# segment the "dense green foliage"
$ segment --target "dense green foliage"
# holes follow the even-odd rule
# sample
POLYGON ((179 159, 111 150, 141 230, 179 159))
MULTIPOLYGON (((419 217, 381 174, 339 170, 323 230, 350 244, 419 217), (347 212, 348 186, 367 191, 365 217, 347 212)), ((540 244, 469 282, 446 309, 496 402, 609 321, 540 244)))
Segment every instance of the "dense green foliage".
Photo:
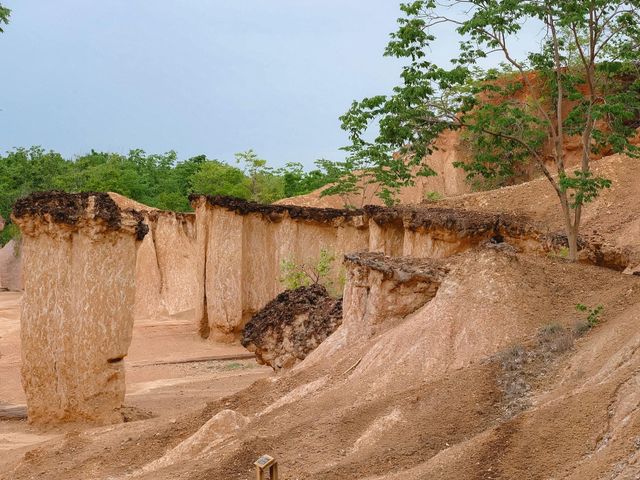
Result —
POLYGON ((6 25, 9 23, 10 13, 11 15, 11 10, 5 7, 1 4, 0 5, 0 33, 4 32, 3 28, 3 24, 6 25))
POLYGON ((471 143, 472 161, 458 164, 472 177, 503 178, 510 176, 524 163, 531 163, 545 175, 558 195, 568 239, 571 259, 577 256, 577 238, 583 205, 593 200, 601 189, 611 185, 607 179, 594 176, 590 168, 591 155, 618 151, 637 157, 638 149, 628 141, 635 133, 640 115, 640 0, 590 0, 553 1, 549 0, 454 0, 448 1, 419 0, 401 4, 402 16, 398 21, 398 29, 392 36, 384 55, 406 60, 400 82, 390 95, 381 95, 356 101, 342 118, 342 127, 351 135, 343 180, 335 185, 334 190, 355 191, 371 180, 382 183, 379 195, 386 203, 392 203, 400 187, 412 184, 416 175, 434 175, 433 171, 424 163, 424 156, 434 149, 435 141, 444 130, 460 130, 471 143), (447 64, 437 65, 428 58, 437 45, 435 33, 446 27, 459 38, 459 48, 447 64), (513 52, 525 25, 540 33, 540 49, 520 57, 513 52), (582 163, 571 172, 566 165, 565 138, 570 135, 582 138, 582 163), (483 60, 497 54, 502 63, 500 68, 482 68, 483 60))
MULTIPOLYGON (((251 150, 236 154, 235 165, 208 159, 203 155, 179 161, 174 151, 163 154, 148 154, 141 150, 132 150, 126 155, 93 151, 74 159, 66 159, 58 153, 37 147, 27 149, 19 148, 0 156, 0 215, 6 220, 16 199, 35 191, 60 190, 71 192, 88 191, 109 191, 118 193, 152 207, 166 210, 189 211, 190 207, 187 197, 190 192, 226 195, 267 203, 283 198, 307 193, 331 181, 331 177, 323 170, 304 171, 300 164, 289 164, 284 168, 275 170, 271 168, 251 150)), ((6 243, 7 239, 15 235, 15 229, 9 228, 0 234, 0 244, 6 243)))

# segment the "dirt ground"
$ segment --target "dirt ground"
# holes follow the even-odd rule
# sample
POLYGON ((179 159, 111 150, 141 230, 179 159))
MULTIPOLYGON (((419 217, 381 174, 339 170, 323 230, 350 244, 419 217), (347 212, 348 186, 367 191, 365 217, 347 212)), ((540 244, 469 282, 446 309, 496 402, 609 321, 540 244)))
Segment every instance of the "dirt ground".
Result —
MULTIPOLYGON (((199 339, 187 314, 170 318, 136 321, 133 338, 126 365, 127 394, 125 404, 132 419, 145 419, 112 427, 102 427, 94 430, 100 431, 112 429, 128 438, 130 427, 136 424, 169 423, 186 411, 201 409, 206 403, 232 394, 248 386, 258 379, 272 376, 272 369, 257 365, 252 355, 239 345, 210 343, 199 339)), ((20 382, 20 333, 19 310, 21 293, 0 292, 0 410, 16 407, 12 411, 21 411, 26 400, 20 382)), ((47 441, 59 441, 74 432, 77 427, 44 430, 31 427, 24 419, 0 420, 0 478, 11 478, 10 469, 28 451, 47 441)))

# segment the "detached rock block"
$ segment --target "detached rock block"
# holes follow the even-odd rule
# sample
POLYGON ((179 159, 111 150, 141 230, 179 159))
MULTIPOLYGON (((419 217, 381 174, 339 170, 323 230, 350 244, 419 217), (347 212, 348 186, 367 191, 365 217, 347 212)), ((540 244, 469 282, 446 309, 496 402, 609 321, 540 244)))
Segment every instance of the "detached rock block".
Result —
POLYGON ((318 284, 283 292, 270 302, 248 322, 244 329, 242 345, 250 351, 255 353, 259 364, 267 364, 277 371, 292 367, 302 360, 342 324, 342 300, 331 298, 324 287, 318 284))
POLYGON ((26 394, 29 421, 40 424, 78 421, 108 423, 122 420, 118 410, 123 404, 125 391, 124 362, 131 340, 135 294, 135 271, 137 246, 149 230, 137 210, 119 208, 108 194, 100 193, 65 194, 60 192, 34 193, 16 202, 12 216, 22 233, 24 292, 21 315, 22 383, 26 394))

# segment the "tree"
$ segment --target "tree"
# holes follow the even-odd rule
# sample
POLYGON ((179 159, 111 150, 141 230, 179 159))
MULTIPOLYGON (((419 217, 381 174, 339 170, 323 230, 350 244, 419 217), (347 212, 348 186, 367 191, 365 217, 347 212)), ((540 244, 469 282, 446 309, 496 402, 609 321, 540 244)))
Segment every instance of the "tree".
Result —
POLYGON ((0 157, 0 214, 4 219, 8 219, 15 199, 38 190, 48 190, 60 188, 60 179, 68 175, 71 168, 70 163, 57 153, 51 151, 47 152, 40 147, 32 147, 28 149, 20 148, 8 153, 5 157, 0 157))
MULTIPOLYGON (((175 151, 158 154, 148 154, 140 149, 133 149, 126 154, 92 151, 73 159, 65 158, 58 153, 36 146, 29 148, 17 148, 0 156, 0 216, 9 221, 12 208, 16 199, 36 191, 59 190, 68 192, 91 191, 108 191, 115 192, 154 208, 176 211, 191 211, 188 196, 191 192, 226 195, 268 203, 284 198, 284 187, 287 181, 297 190, 291 195, 304 194, 333 180, 324 170, 305 172, 301 165, 291 165, 274 171, 251 151, 238 154, 237 159, 244 161, 247 174, 237 167, 199 155, 180 162, 175 151)), ((17 229, 8 224, 0 234, 0 247, 17 234, 17 229)))
POLYGON ((1 4, 0 5, 0 33, 4 33, 3 24, 8 26, 10 16, 11 14, 11 10, 5 7, 1 4))
POLYGON ((271 203, 283 197, 284 185, 282 179, 271 167, 267 166, 267 161, 258 157, 258 156, 251 148, 249 150, 235 154, 236 162, 243 164, 245 174, 248 180, 248 188, 250 193, 248 199, 253 201, 257 201, 263 203, 271 203))
POLYGON ((319 168, 306 172, 302 164, 295 162, 287 163, 284 168, 278 170, 276 173, 282 177, 284 182, 283 195, 287 198, 306 194, 318 189, 336 180, 337 176, 331 174, 329 170, 334 163, 327 160, 320 159, 315 162, 319 168))
POLYGON ((618 151, 638 157, 638 149, 628 141, 635 134, 640 116, 640 76, 638 60, 640 40, 640 1, 582 0, 455 0, 444 3, 433 0, 420 0, 400 5, 403 14, 384 54, 408 60, 401 73, 401 83, 391 95, 371 97, 355 103, 341 119, 343 128, 349 132, 351 144, 346 149, 354 166, 366 175, 382 182, 381 198, 390 203, 399 187, 411 183, 414 175, 434 175, 433 171, 424 163, 424 157, 434 149, 435 141, 444 130, 459 130, 473 140, 472 162, 457 165, 466 170, 469 176, 480 175, 487 178, 512 174, 518 165, 531 161, 549 181, 558 197, 569 246, 569 259, 576 260, 578 253, 578 236, 584 206, 610 185, 610 181, 591 173, 592 155, 618 151), (427 57, 436 40, 434 30, 449 25, 459 35, 459 50, 447 66, 435 65, 427 57), (533 30, 541 32, 541 49, 520 59, 513 52, 513 46, 525 23, 533 30), (568 136, 580 136, 582 145, 581 164, 572 172, 567 169, 565 143, 568 136), (501 68, 480 68, 490 55, 501 55, 501 68), (372 140, 368 139, 370 127, 375 122, 379 130, 372 140))
POLYGON ((191 184, 192 191, 204 194, 215 195, 225 195, 232 196, 244 199, 249 199, 251 195, 244 173, 239 169, 216 160, 203 162, 197 173, 192 177, 191 184))

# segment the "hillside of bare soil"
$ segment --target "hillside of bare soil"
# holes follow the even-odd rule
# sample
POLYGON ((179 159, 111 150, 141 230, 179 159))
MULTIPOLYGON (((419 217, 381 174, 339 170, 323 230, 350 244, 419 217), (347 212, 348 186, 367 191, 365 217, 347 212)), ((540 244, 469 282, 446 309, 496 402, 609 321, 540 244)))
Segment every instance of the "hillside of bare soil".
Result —
POLYGON ((252 462, 264 452, 278 458, 283 479, 512 479, 631 479, 640 473, 639 350, 640 278, 592 266, 570 264, 561 259, 518 255, 508 249, 484 247, 447 259, 447 273, 433 299, 381 333, 348 340, 342 333, 352 320, 346 315, 342 326, 289 374, 258 381, 248 388, 209 403, 205 408, 183 408, 180 415, 68 433, 62 438, 43 443, 12 464, 1 478, 208 479, 253 479, 252 462), (605 306, 598 325, 584 330, 584 315, 574 309, 577 303, 605 306))
MULTIPOLYGON (((420 203, 428 193, 435 192, 444 196, 457 195, 472 191, 465 179, 464 171, 453 166, 453 162, 464 160, 467 156, 466 150, 462 144, 459 133, 452 131, 442 133, 436 143, 434 152, 424 160, 437 175, 428 177, 416 177, 414 186, 403 188, 400 193, 399 198, 401 204, 420 203)), ((279 200, 276 204, 283 204, 316 207, 344 208, 346 204, 358 207, 370 204, 381 205, 381 200, 376 196, 378 189, 376 185, 365 185, 361 193, 343 196, 321 196, 321 192, 329 187, 323 187, 305 195, 279 200)))
MULTIPOLYGON (((582 235, 593 241, 598 241, 628 251, 633 263, 640 264, 640 192, 640 160, 621 155, 612 155, 593 163, 593 172, 612 181, 611 189, 604 189, 595 201, 586 205, 582 218, 582 235)), ((563 227, 558 199, 549 182, 544 177, 526 183, 485 192, 467 194, 442 200, 434 205, 479 211, 507 213, 517 215, 525 215, 543 222, 553 230, 562 231, 563 227)))

